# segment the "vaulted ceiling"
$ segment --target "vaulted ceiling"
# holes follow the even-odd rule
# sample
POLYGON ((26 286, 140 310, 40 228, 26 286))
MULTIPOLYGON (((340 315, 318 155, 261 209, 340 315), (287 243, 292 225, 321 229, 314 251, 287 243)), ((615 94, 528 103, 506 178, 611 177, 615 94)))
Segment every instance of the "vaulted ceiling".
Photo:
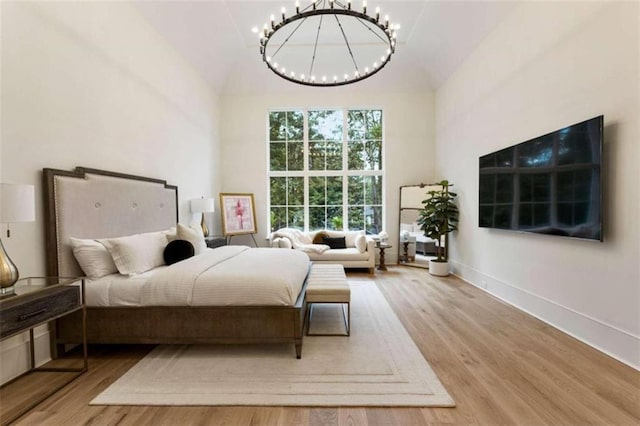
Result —
MULTIPOLYGON (((294 10, 294 1, 286 0, 281 2, 230 0, 198 1, 174 1, 135 2, 142 15, 184 56, 218 93, 263 93, 304 90, 304 86, 288 82, 274 75, 264 64, 260 55, 258 38, 250 29, 261 26, 274 13, 277 17, 282 6, 294 10)), ((396 51, 387 67, 371 78, 354 85, 361 89, 408 90, 435 89, 441 85, 499 22, 514 9, 516 2, 492 1, 432 1, 370 0, 367 7, 370 12, 379 6, 383 14, 389 14, 392 21, 401 25, 396 51)))

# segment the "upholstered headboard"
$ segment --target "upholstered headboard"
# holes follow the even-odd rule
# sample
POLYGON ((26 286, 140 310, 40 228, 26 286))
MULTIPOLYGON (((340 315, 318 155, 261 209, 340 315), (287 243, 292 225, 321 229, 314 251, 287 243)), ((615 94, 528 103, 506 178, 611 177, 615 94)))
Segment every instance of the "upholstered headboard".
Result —
POLYGON ((176 186, 169 185, 163 180, 149 178, 81 167, 77 167, 74 172, 50 169, 43 169, 45 207, 47 262, 47 274, 51 276, 79 276, 83 274, 74 257, 69 242, 69 237, 82 238, 108 238, 148 232, 164 230, 176 225, 178 217, 178 191, 176 186))

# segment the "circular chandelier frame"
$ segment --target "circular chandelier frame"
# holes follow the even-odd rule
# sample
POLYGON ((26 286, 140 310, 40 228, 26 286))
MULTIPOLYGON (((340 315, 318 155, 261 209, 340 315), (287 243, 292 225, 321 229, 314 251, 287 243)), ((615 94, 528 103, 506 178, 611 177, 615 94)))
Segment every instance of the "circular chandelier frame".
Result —
MULTIPOLYGON (((305 9, 301 11, 296 1, 296 14, 286 18, 284 7, 282 10, 281 21, 276 23, 272 14, 270 27, 266 23, 263 29, 259 30, 260 44, 260 51, 263 60, 269 69, 277 75, 291 82, 307 86, 318 87, 330 87, 346 85, 361 81, 374 75, 387 65, 395 51, 396 41, 396 27, 390 25, 388 15, 381 23, 379 8, 375 12, 375 17, 369 16, 367 12, 366 1, 363 1, 363 12, 351 9, 351 0, 345 5, 336 0, 316 0, 309 4, 305 9), (336 73, 330 81, 325 76, 318 81, 313 74, 307 76, 303 74, 297 75, 293 72, 288 73, 284 67, 278 69, 277 62, 267 55, 267 48, 274 34, 281 31, 294 22, 301 21, 298 25, 279 46, 273 56, 275 56, 308 17, 331 15, 335 16, 341 31, 342 35, 355 69, 353 76, 345 74, 343 79, 339 79, 336 73), (374 62, 371 67, 366 67, 361 71, 356 63, 355 57, 338 16, 345 16, 368 22, 378 28, 386 38, 384 38, 363 22, 362 23, 381 40, 385 42, 387 46, 386 54, 380 57, 380 63, 374 62), (318 7, 327 3, 330 7, 318 7)), ((310 70, 313 70, 321 23, 317 30, 311 66, 310 70)))

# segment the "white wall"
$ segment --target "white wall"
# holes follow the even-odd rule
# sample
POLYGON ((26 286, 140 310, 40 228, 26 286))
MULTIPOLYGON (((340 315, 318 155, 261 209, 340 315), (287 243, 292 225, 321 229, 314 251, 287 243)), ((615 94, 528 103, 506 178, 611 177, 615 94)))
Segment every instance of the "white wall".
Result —
MULTIPOLYGON (((222 166, 224 181, 223 192, 254 192, 258 225, 257 243, 263 246, 269 232, 268 225, 268 152, 267 139, 268 113, 270 109, 285 108, 361 107, 383 109, 384 145, 384 159, 383 166, 385 170, 384 192, 385 206, 384 226, 392 242, 397 241, 398 231, 399 186, 431 181, 434 175, 434 112, 433 97, 431 93, 402 93, 376 92, 366 93, 343 90, 339 88, 325 89, 310 88, 301 94, 265 95, 257 96, 224 96, 221 103, 222 156, 225 160, 222 166)), ((233 239, 233 243, 251 243, 250 237, 238 236, 233 239)), ((390 262, 396 262, 397 248, 395 243, 392 251, 388 251, 390 262)))
MULTIPOLYGON (((208 85, 178 53, 141 17, 132 5, 116 2, 79 3, 75 2, 30 2, 12 3, 2 2, 2 104, 0 178, 3 182, 26 183, 36 185, 36 222, 12 225, 12 239, 3 238, 6 248, 24 276, 38 276, 45 273, 41 173, 43 167, 70 169, 78 165, 165 179, 179 186, 181 222, 199 220, 189 213, 188 199, 218 194, 220 178, 218 132, 218 101, 208 85)), ((27 361, 23 335, 2 342, 2 382, 22 371, 27 361)), ((43 348, 40 359, 48 358, 46 329, 39 329, 39 347, 43 348)), ((211 228, 219 233, 219 224, 211 228)))
POLYGON ((529 2, 523 4, 494 30, 436 94, 436 146, 438 173, 454 182, 460 195, 461 217, 460 229, 453 239, 452 255, 456 273, 475 284, 636 368, 640 367, 640 235, 638 226, 639 208, 640 157, 638 153, 639 127, 639 3, 569 2, 529 2), (604 177, 604 243, 478 228, 478 156, 601 114, 605 116, 604 177))

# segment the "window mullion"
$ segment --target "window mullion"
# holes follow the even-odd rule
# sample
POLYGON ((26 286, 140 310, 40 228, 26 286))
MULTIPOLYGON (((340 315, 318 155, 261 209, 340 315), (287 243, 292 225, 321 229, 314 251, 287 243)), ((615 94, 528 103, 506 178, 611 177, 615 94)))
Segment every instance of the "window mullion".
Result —
POLYGON ((303 195, 304 199, 303 216, 303 227, 305 231, 309 230, 310 213, 309 212, 309 133, 308 112, 308 108, 303 111, 303 140, 304 152, 303 159, 304 163, 303 168, 303 195))
POLYGON ((342 183, 343 190, 342 197, 343 223, 343 230, 348 229, 348 223, 349 219, 348 214, 348 148, 348 109, 343 109, 343 137, 342 144, 343 148, 342 175, 343 176, 342 183))

